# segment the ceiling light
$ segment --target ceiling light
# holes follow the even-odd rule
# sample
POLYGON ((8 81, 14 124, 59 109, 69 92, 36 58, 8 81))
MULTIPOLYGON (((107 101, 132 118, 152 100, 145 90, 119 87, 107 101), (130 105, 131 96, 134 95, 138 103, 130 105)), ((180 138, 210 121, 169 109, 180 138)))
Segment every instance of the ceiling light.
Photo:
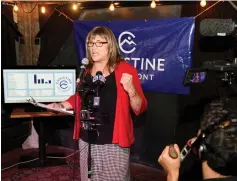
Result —
POLYGON ((156 3, 155 0, 152 0, 151 4, 150 5, 151 8, 155 8, 156 7, 156 3))
POLYGON ((109 11, 114 11, 115 8, 113 3, 112 3, 109 8, 111 10, 109 11))
POLYGON ((206 0, 201 0, 200 5, 202 6, 200 7, 205 7, 206 5, 206 0))
POLYGON ((74 3, 72 7, 73 10, 77 10, 78 9, 78 5, 74 3))
POLYGON ((13 8, 13 9, 16 13, 19 9, 17 5, 15 4, 13 8))
POLYGON ((43 15, 46 11, 46 9, 43 5, 41 8, 41 13, 43 13, 43 15))

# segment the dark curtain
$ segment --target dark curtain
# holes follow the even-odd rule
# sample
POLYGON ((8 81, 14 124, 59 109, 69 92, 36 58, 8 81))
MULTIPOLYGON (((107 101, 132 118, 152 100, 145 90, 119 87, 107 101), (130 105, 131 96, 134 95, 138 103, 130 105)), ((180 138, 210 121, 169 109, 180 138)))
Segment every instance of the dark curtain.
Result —
POLYGON ((40 43, 41 45, 39 57, 39 65, 49 66, 51 63, 60 51, 61 48, 68 38, 72 31, 72 27, 73 25, 71 21, 67 19, 63 16, 59 16, 59 12, 54 12, 46 24, 47 26, 44 27, 43 30, 39 36, 40 38, 40 43))
POLYGON ((75 51, 74 47, 74 41, 71 36, 73 32, 73 24, 72 20, 80 14, 74 13, 71 9, 71 4, 63 6, 50 5, 46 7, 49 8, 49 16, 44 16, 40 13, 39 19, 40 27, 40 31, 35 38, 39 38, 40 45, 40 49, 39 60, 38 64, 44 66, 67 65, 75 65, 75 62, 77 62, 77 58, 73 52, 68 50, 68 47, 74 51, 75 51), (67 43, 69 38, 70 40, 71 46, 67 43), (61 62, 56 63, 55 64, 55 59, 58 60, 61 62), (61 61, 62 58, 64 58, 64 62, 61 61), (70 51, 71 55, 67 56, 70 51), (60 12, 54 9, 57 8, 60 12), (73 57, 73 60, 69 59, 73 57), (66 47, 65 44, 68 44, 66 47))
MULTIPOLYGON (((1 74, 3 69, 7 67, 16 66, 17 64, 16 58, 15 41, 18 37, 17 38, 17 33, 19 33, 14 25, 13 21, 12 8, 8 7, 9 6, 4 6, 3 8, 2 6, 1 23, 1 68, 1 74)), ((3 104, 4 98, 3 100, 4 95, 4 91, 1 91, 1 97, 2 97, 1 101, 2 107, 4 106, 3 104)), ((3 87, 3 76, 1 76, 1 87, 3 87)))
POLYGON ((1 16, 1 46, 2 44, 1 51, 1 62, 2 68, 11 66, 15 66, 17 64, 16 59, 15 41, 15 38, 17 38, 16 33, 15 33, 10 21, 8 19, 3 13, 1 16))

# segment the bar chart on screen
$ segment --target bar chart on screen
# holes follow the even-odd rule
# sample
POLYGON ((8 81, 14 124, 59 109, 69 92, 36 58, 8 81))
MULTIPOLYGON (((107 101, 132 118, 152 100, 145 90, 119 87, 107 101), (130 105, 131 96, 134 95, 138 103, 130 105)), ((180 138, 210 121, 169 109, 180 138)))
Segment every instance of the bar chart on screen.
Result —
POLYGON ((34 84, 51 84, 52 82, 52 80, 47 80, 43 78, 39 79, 38 80, 37 74, 34 74, 34 84))
POLYGON ((31 72, 33 73, 28 73, 27 78, 28 76, 29 83, 28 85, 30 89, 36 89, 40 90, 45 89, 53 89, 55 81, 54 80, 54 73, 48 72, 31 72))

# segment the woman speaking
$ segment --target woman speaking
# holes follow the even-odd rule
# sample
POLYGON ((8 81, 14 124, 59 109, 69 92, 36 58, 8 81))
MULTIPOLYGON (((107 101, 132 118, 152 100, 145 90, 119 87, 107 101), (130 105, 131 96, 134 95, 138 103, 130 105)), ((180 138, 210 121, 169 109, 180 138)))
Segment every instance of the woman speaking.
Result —
POLYGON ((73 139, 79 139, 80 159, 80 165, 81 181, 88 181, 88 160, 89 146, 90 144, 91 170, 92 171, 91 178, 92 181, 126 181, 130 180, 130 171, 129 167, 130 153, 130 145, 134 142, 133 123, 130 113, 131 109, 137 115, 145 111, 147 107, 147 101, 143 93, 136 69, 121 58, 118 45, 115 37, 113 33, 109 28, 100 26, 92 29, 87 36, 86 41, 86 54, 89 62, 84 75, 84 80, 79 86, 79 90, 93 89, 95 85, 92 78, 96 76, 97 72, 101 72, 106 81, 104 83, 99 89, 100 106, 96 109, 96 114, 100 115, 100 125, 94 131, 92 130, 88 131, 83 124, 84 124, 79 115, 80 110, 87 108, 93 101, 93 94, 88 94, 83 97, 82 93, 77 93, 73 95, 66 101, 59 103, 53 103, 49 105, 59 108, 74 109, 76 115, 73 139))

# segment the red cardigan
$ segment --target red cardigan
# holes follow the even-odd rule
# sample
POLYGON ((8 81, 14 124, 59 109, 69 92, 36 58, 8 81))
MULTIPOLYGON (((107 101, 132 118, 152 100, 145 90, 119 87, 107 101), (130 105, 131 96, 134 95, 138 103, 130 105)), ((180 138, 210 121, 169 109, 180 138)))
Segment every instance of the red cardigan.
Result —
MULTIPOLYGON (((138 115, 146 110, 147 106, 147 101, 143 93, 140 82, 138 76, 137 70, 133 66, 128 63, 124 61, 122 61, 115 69, 115 75, 117 90, 117 94, 116 109, 114 126, 112 143, 115 144, 119 144, 119 146, 124 147, 130 147, 130 145, 134 142, 133 123, 130 113, 130 102, 128 94, 125 91, 123 87, 120 82, 122 75, 122 73, 127 73, 131 75, 132 75, 134 85, 138 93, 141 97, 142 98, 142 102, 141 109, 138 111, 133 110, 136 115, 138 115)), ((71 104, 73 108, 76 112, 73 138, 75 139, 79 139, 80 125, 79 114, 78 114, 81 107, 80 101, 81 101, 80 97, 78 93, 74 95, 70 97, 67 101, 71 104), (76 95, 76 101, 75 99, 75 95, 76 95)))

